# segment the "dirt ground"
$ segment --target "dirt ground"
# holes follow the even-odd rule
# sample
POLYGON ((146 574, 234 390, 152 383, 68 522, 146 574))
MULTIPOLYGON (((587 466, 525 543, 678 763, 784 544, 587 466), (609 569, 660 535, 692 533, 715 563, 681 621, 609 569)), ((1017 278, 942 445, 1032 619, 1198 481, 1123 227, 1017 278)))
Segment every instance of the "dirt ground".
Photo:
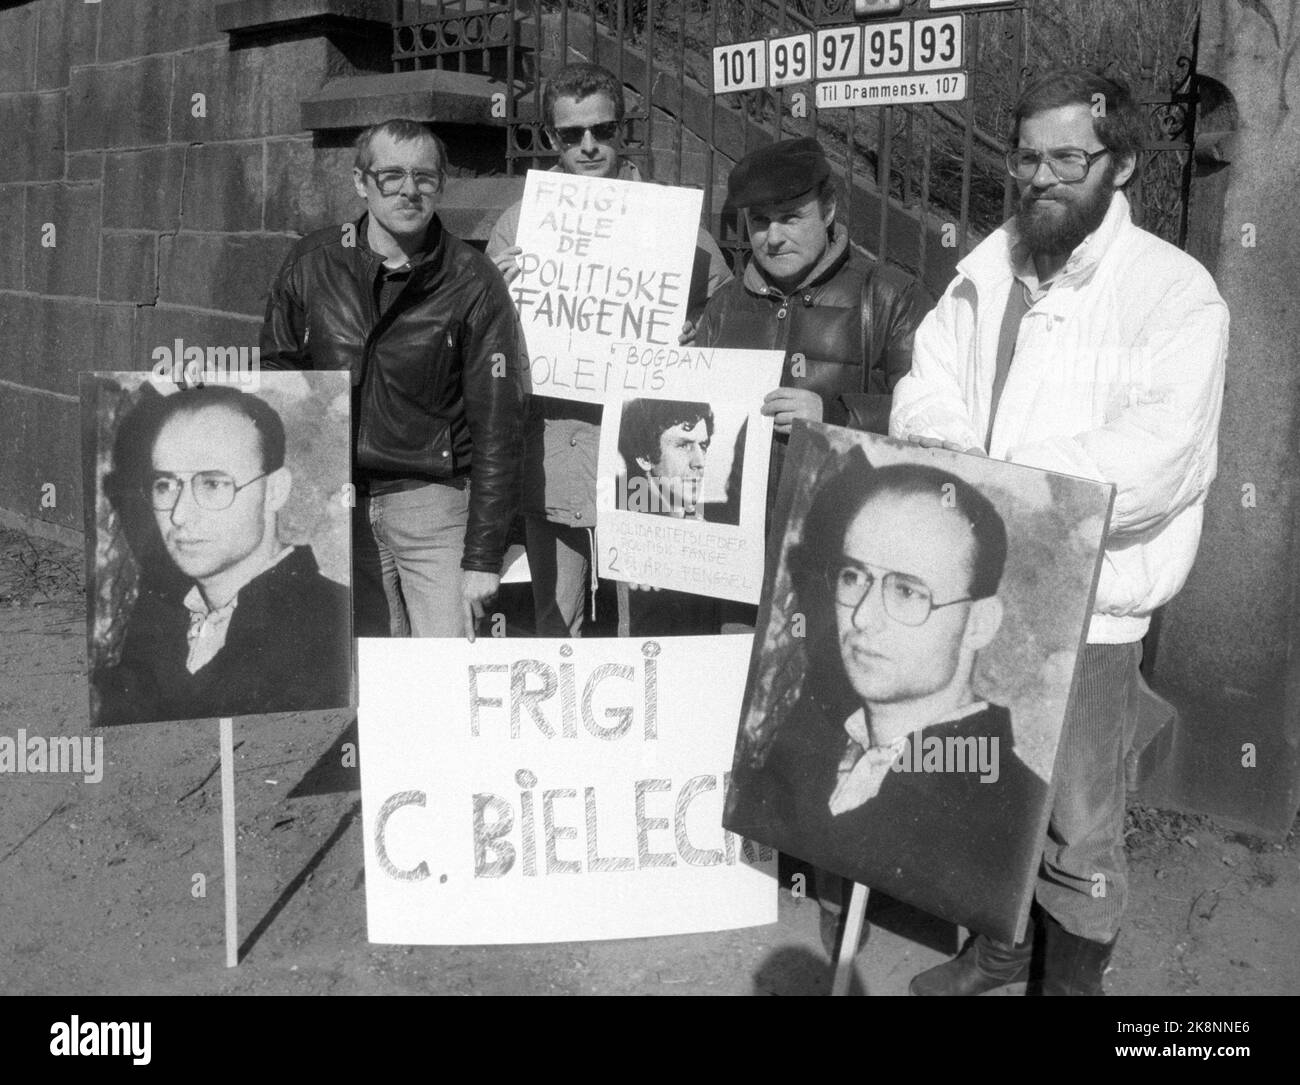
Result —
MULTIPOLYGON (((366 941, 360 803, 355 772, 340 769, 339 745, 354 724, 349 713, 333 712, 239 721, 235 732, 241 964, 225 968, 217 724, 151 725, 103 730, 105 769, 98 784, 70 775, 0 774, 0 994, 825 994, 831 972, 820 939, 816 902, 781 893, 778 924, 739 931, 637 940, 509 947, 410 947, 371 945, 366 941)), ((1127 921, 1105 983, 1110 994, 1300 994, 1300 837, 1277 844, 1221 829, 1210 820, 1133 806, 1128 826, 1133 886, 1127 921)), ((80 552, 11 531, 0 531, 0 736, 87 734, 85 623, 80 552)), ((867 945, 859 957, 859 988, 870 994, 903 994, 912 974, 946 958, 957 932, 902 906, 874 899, 867 945)))

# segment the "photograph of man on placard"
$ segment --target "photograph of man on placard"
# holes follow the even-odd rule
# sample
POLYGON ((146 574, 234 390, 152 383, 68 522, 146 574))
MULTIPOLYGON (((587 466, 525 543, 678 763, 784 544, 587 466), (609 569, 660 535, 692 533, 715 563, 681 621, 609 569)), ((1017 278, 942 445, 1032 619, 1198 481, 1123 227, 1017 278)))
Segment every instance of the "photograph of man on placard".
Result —
POLYGON ((353 701, 350 603, 347 583, 348 425, 346 375, 325 373, 263 376, 258 394, 225 384, 160 391, 137 374, 95 375, 86 380, 87 431, 96 434, 88 539, 93 540, 89 642, 93 722, 100 725, 235 716, 340 707, 353 701))
POLYGON ((725 820, 728 828, 965 926, 1013 939, 1027 912, 1041 840, 1053 755, 1091 597, 1110 488, 823 426, 802 427, 791 444, 777 512, 786 536, 766 586, 725 820))
POLYGON ((740 521, 740 489, 743 477, 745 429, 743 418, 738 429, 719 425, 710 403, 644 398, 624 402, 618 430, 618 448, 626 472, 615 507, 646 514, 737 525, 740 521), (715 437, 724 443, 719 449, 715 437))

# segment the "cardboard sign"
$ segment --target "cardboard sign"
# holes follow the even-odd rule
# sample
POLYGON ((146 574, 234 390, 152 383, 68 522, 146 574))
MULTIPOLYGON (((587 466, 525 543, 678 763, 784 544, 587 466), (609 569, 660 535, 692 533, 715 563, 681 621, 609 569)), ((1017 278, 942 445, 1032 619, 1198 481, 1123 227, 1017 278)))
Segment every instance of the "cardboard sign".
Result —
POLYGON ((348 374, 334 371, 282 372, 202 367, 198 358, 181 363, 181 343, 176 341, 175 367, 162 360, 152 372, 82 373, 81 401, 88 452, 85 462, 86 519, 90 717, 96 725, 233 717, 343 707, 352 702, 350 514, 351 505, 348 374), (282 434, 284 463, 265 461, 262 433, 282 434), (207 383, 179 389, 174 381, 197 375, 207 383), (232 585, 228 574, 235 565, 250 575, 232 585))
POLYGON ((609 403, 605 410, 599 457, 597 495, 599 575, 610 578, 749 603, 758 602, 763 571, 765 511, 773 420, 760 414, 763 396, 780 383, 783 354, 779 351, 677 348, 689 361, 669 370, 644 394, 609 403))
POLYGON ((700 190, 610 179, 600 179, 541 171, 528 171, 516 239, 521 249, 519 275, 510 286, 527 343, 532 393, 588 402, 602 402, 609 396, 642 392, 669 361, 686 319, 688 294, 702 203, 700 190), (637 348, 663 354, 658 364, 640 364, 637 348))
POLYGON ((446 944, 520 943, 639 937, 737 928, 776 922, 775 855, 721 829, 722 804, 751 637, 537 640, 361 640, 359 725, 369 939, 381 943, 446 944), (698 682, 700 661, 707 658, 714 681, 698 682))
POLYGON ((1015 941, 1024 930, 1048 819, 1051 776, 1075 669, 1090 617, 1114 487, 982 457, 917 446, 831 426, 795 423, 771 530, 779 543, 765 582, 724 824, 735 831, 999 940, 1015 941))

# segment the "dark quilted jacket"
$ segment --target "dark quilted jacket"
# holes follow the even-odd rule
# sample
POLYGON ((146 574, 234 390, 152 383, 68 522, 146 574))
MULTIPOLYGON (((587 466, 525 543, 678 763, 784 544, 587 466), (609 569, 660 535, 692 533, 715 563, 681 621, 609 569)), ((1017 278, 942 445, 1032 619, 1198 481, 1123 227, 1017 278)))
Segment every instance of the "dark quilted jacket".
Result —
POLYGON ((887 434, 891 391, 910 367, 914 331, 933 302, 915 279, 895 267, 873 261, 842 242, 842 233, 835 239, 844 246, 840 256, 813 280, 788 296, 766 281, 753 264, 711 298, 700 322, 695 342, 701 346, 782 350, 786 353, 781 386, 813 389, 823 398, 824 422, 887 434))

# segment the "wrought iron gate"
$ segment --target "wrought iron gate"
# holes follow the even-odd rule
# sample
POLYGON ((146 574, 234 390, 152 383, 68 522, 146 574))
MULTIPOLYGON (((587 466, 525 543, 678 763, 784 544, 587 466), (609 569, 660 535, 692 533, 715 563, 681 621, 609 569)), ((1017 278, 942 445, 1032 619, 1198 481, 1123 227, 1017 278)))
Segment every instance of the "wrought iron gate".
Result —
MULTIPOLYGON (((934 288, 946 283, 957 260, 1011 212, 1014 189, 1001 163, 1015 95, 1027 74, 1043 62, 1056 36, 1072 34, 1070 9, 1047 0, 1011 0, 1003 7, 968 12, 965 37, 971 94, 964 102, 817 110, 807 86, 713 95, 712 46, 810 31, 818 25, 852 22, 851 0, 393 0, 393 62, 396 72, 431 67, 495 76, 507 89, 505 172, 545 166, 553 155, 542 131, 540 81, 566 61, 589 60, 614 70, 629 92, 625 139, 628 154, 654 180, 703 187, 705 223, 727 248, 744 249, 742 225, 722 210, 726 174, 735 159, 764 142, 801 135, 819 138, 837 168, 844 197, 841 212, 856 243, 919 274, 934 288)), ((1195 0, 1186 0, 1179 40, 1141 49, 1134 89, 1153 116, 1153 132, 1132 194, 1136 213, 1145 226, 1181 246, 1186 236, 1196 103, 1195 0)), ((928 0, 905 0, 901 19, 928 14, 928 0)), ((1106 42, 1098 38, 1081 61, 1104 64, 1106 42)), ((1127 49, 1126 39, 1111 37, 1111 50, 1127 49)), ((1173 38, 1167 25, 1157 36, 1173 38)))

